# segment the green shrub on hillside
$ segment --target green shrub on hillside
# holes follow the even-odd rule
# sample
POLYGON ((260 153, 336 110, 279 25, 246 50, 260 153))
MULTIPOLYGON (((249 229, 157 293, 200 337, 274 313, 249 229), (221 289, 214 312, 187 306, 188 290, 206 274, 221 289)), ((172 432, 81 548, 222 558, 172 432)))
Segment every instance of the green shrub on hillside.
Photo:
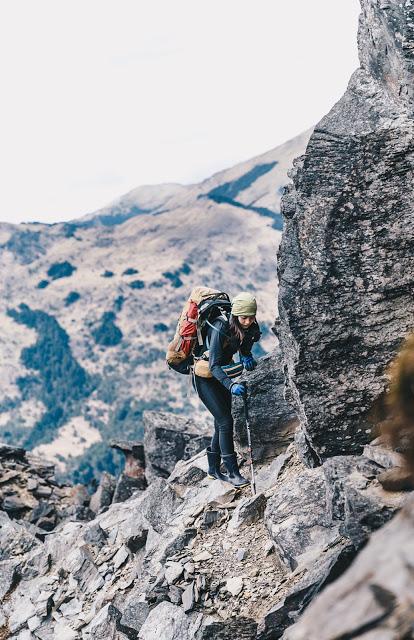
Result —
POLYGON ((145 286, 145 282, 141 280, 135 280, 131 282, 130 282, 128 286, 133 289, 143 289, 145 286))
POLYGON ((77 268, 70 263, 71 262, 66 261, 58 263, 55 263, 50 266, 46 274, 53 280, 54 280, 66 277, 70 277, 77 268))
POLYGON ((121 341, 123 337, 122 331, 116 326, 115 322, 116 316, 113 311, 103 313, 99 325, 91 332, 96 344, 98 344, 105 347, 118 345, 121 341))
POLYGON ((21 264, 29 264, 35 260, 41 255, 44 255, 46 252, 42 242, 44 234, 39 232, 28 229, 22 225, 15 228, 7 242, 1 245, 0 244, 0 249, 4 248, 15 255, 21 264))
POLYGON ((25 304, 21 304, 19 310, 9 309, 7 313, 18 323, 36 330, 38 337, 35 344, 22 350, 20 358, 26 368, 35 372, 27 376, 18 378, 17 383, 24 399, 34 397, 41 400, 46 408, 46 412, 33 428, 24 443, 27 448, 31 448, 40 443, 52 439, 54 432, 72 416, 79 402, 91 394, 96 382, 79 364, 73 356, 69 343, 69 337, 53 316, 39 310, 32 310, 25 304))
POLYGON ((114 301, 114 306, 115 310, 119 312, 120 311, 122 310, 125 300, 124 296, 123 295, 119 295, 114 301))
POLYGON ((183 282, 180 277, 181 274, 188 275, 191 273, 191 268, 188 263, 184 262, 181 267, 176 270, 172 272, 171 271, 163 272, 163 276, 170 281, 173 287, 176 288, 183 286, 183 282))
POLYGON ((81 296, 80 295, 77 291, 71 291, 66 297, 64 301, 66 307, 71 305, 80 299, 81 296))
POLYGON ((153 329, 154 327, 154 331, 159 332, 167 332, 169 329, 169 327, 165 324, 161 322, 162 323, 158 323, 154 324, 153 329))
POLYGON ((173 287, 176 288, 183 286, 183 283, 180 277, 178 272, 163 272, 163 276, 170 281, 173 287))

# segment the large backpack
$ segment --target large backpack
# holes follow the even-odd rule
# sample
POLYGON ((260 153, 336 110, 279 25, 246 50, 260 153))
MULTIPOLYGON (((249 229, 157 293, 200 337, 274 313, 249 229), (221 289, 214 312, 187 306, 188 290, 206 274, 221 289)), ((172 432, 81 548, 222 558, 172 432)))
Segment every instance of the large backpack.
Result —
POLYGON ((219 317, 227 318, 231 308, 231 303, 229 297, 226 293, 206 287, 199 286, 193 289, 182 310, 173 340, 168 345, 166 356, 166 361, 169 367, 181 373, 189 374, 195 351, 203 352, 203 348, 207 326, 219 317))

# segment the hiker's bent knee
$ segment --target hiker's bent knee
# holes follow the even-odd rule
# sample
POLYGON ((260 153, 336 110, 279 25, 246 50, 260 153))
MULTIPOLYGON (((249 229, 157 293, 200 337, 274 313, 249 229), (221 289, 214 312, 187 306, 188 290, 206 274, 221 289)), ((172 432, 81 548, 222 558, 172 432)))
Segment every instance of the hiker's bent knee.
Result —
POLYGON ((228 420, 224 422, 221 422, 218 426, 220 432, 225 434, 234 432, 233 431, 233 422, 232 420, 228 420))

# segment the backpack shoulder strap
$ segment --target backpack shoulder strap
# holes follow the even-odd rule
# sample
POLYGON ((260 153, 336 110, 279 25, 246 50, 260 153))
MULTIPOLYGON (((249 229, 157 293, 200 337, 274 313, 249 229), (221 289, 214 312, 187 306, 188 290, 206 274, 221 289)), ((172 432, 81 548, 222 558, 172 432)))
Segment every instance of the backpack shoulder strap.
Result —
MULTIPOLYGON (((208 320, 207 319, 206 324, 211 328, 216 331, 230 340, 231 336, 221 329, 217 327, 208 320)), ((218 319, 219 320, 221 321, 222 325, 227 325, 228 321, 226 317, 221 315, 216 318, 215 323, 218 319)), ((209 348, 209 343, 208 336, 207 334, 207 345, 209 348)))

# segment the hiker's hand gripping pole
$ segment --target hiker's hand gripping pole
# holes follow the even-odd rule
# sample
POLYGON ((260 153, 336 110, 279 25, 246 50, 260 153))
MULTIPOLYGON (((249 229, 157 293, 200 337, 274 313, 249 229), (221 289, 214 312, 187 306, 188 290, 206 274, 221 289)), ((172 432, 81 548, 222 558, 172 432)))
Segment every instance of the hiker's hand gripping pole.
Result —
POLYGON ((256 493, 256 487, 254 470, 251 437, 249 418, 248 414, 247 391, 247 383, 243 382, 245 389, 245 395, 244 393, 243 398, 245 417, 247 434, 248 444, 248 449, 250 458, 251 480, 251 486, 252 494, 255 495, 256 493))

